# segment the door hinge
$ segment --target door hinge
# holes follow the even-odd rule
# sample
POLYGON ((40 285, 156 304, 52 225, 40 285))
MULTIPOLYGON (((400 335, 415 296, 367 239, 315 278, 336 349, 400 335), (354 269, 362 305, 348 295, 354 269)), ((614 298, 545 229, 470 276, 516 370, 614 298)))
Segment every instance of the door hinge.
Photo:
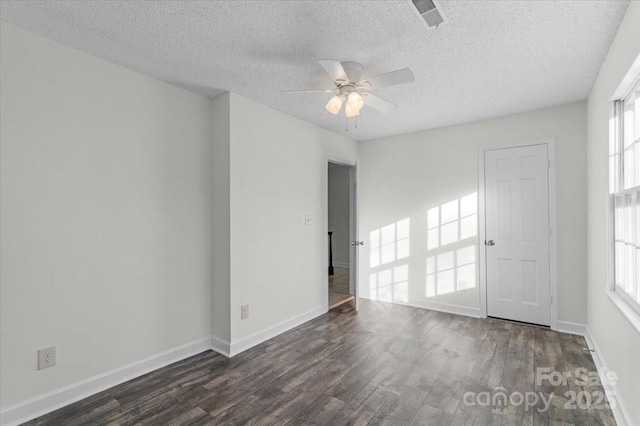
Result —
POLYGON ((549 227, 548 230, 548 235, 551 236, 552 236, 552 234, 553 232, 551 227, 549 227))
POLYGON ((548 171, 551 167, 551 161, 549 158, 547 165, 547 166, 548 171))
POLYGON ((549 304, 552 305, 553 303, 552 299, 552 295, 549 295, 549 304))

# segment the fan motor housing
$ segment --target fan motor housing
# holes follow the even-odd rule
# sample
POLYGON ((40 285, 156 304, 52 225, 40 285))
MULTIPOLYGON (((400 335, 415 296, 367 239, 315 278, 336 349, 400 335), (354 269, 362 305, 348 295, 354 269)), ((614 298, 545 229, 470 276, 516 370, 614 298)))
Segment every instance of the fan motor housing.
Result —
POLYGON ((357 91, 354 85, 350 83, 346 83, 348 84, 341 85, 339 88, 339 91, 341 95, 347 96, 348 94, 352 92, 357 91))

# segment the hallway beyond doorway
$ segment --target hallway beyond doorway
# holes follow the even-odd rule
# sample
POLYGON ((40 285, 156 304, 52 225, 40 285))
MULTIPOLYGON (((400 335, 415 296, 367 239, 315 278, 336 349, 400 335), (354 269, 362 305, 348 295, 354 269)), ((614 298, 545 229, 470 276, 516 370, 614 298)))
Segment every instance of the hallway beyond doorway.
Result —
POLYGON ((354 296, 349 291, 349 268, 341 267, 335 267, 334 271, 334 275, 329 276, 329 309, 332 309, 350 301, 354 299, 354 296))

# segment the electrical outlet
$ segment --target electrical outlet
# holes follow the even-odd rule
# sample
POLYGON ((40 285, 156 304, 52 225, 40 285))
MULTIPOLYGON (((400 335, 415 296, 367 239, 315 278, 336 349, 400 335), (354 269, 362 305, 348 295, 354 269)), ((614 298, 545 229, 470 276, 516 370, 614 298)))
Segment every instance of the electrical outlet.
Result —
POLYGON ((56 350, 55 346, 50 347, 38 350, 38 371, 56 365, 56 350))
POLYGON ((310 214, 305 214, 305 226, 313 226, 314 224, 314 219, 312 215, 310 214))
POLYGON ((242 305, 241 308, 241 319, 245 319, 249 318, 249 305, 242 305))

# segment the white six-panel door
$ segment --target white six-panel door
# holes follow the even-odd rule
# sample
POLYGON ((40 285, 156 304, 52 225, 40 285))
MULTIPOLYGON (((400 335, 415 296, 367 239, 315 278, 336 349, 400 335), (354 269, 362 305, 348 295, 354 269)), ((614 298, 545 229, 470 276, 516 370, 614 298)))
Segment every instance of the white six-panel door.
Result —
POLYGON ((548 153, 546 144, 485 151, 485 231, 487 306, 487 316, 503 318, 550 326, 551 319, 550 296, 550 253, 548 153))

